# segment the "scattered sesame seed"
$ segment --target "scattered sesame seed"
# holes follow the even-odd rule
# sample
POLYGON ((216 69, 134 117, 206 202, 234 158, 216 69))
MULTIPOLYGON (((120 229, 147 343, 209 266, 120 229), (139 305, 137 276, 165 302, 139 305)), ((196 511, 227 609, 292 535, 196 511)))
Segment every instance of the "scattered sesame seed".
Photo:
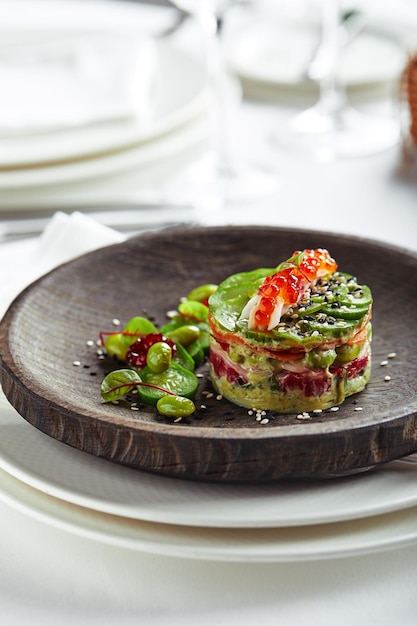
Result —
POLYGON ((358 406, 354 408, 354 411, 362 411, 363 409, 362 407, 358 406))
POLYGON ((387 357, 388 359, 392 359, 396 357, 396 353, 394 352, 392 352, 388 354, 387 357))
POLYGON ((269 419, 268 418, 264 418, 260 420, 260 423, 264 425, 264 424, 268 424, 269 423, 269 419))
POLYGON ((214 397, 214 394, 211 392, 206 392, 205 394, 207 399, 210 399, 214 397))
POLYGON ((261 422, 262 418, 260 414, 257 414, 256 419, 256 421, 261 422))
POLYGON ((77 360, 75 361, 73 361, 73 365, 76 366, 81 366, 81 362, 77 360))
POLYGON ((178 422, 182 421, 182 417, 180 416, 178 417, 174 420, 174 423, 178 423, 178 422))
POLYGON ((175 310, 171 310, 166 313, 166 315, 167 317, 172 319, 173 318, 177 315, 177 311, 175 310))
POLYGON ((314 409, 312 412, 315 414, 319 414, 322 413, 322 409, 314 409))
POLYGON ((391 380, 391 376, 385 376, 384 378, 384 382, 385 381, 387 382, 391 380))
POLYGON ((298 414, 296 417, 297 419, 302 420, 306 420, 311 419, 311 418, 309 414, 304 414, 298 414))
POLYGON ((254 413, 255 412, 251 409, 249 410, 248 411, 248 415, 253 415, 254 413))
POLYGON ((130 409, 133 411, 139 411, 139 407, 137 406, 131 405, 130 409))
POLYGON ((86 345, 90 347, 94 346, 95 344, 96 343, 92 340, 87 340, 86 345))
POLYGON ((219 401, 223 399, 223 396, 220 394, 219 393, 216 397, 216 400, 219 401))
POLYGON ((384 366, 388 365, 388 360, 384 360, 380 362, 380 366, 384 366))
POLYGON ((99 355, 99 356, 104 354, 104 351, 103 350, 99 348, 98 350, 97 348, 96 354, 99 355))
POLYGON ((98 354, 98 359, 100 360, 104 360, 105 358, 104 354, 100 354, 99 356, 98 354))
POLYGON ((200 409, 205 409, 208 407, 206 405, 202 404, 200 405, 200 409))
POLYGON ((331 406, 329 410, 332 412, 336 412, 339 411, 339 407, 335 406, 331 406))
POLYGON ((113 318, 112 323, 115 326, 119 326, 121 322, 120 321, 119 319, 115 318, 113 318))
POLYGON ((196 376, 198 378, 202 378, 205 376, 201 373, 197 373, 196 376))

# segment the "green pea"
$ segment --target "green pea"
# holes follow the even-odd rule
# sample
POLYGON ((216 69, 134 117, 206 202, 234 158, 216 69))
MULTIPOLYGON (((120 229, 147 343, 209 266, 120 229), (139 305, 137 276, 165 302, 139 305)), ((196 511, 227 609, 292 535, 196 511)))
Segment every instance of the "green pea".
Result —
POLYGON ((157 409, 160 414, 173 417, 186 417, 195 412, 195 405, 193 401, 187 398, 181 396, 165 395, 159 399, 157 403, 157 409))
POLYGON ((125 342, 124 337, 121 333, 112 333, 106 337, 104 346, 106 351, 109 356, 114 356, 121 361, 125 360, 126 355, 128 347, 125 342))
POLYGON ((199 327, 195 325, 184 325, 168 333, 167 336, 171 339, 176 343, 180 343, 184 346, 188 346, 201 336, 201 331, 199 327))
POLYGON ((157 373, 161 373, 167 370, 171 364, 172 354, 172 349, 167 343, 163 342, 157 342, 150 347, 147 354, 147 365, 152 372, 157 373))
POLYGON ((202 302, 207 301, 210 296, 217 291, 218 285, 214 284, 205 284, 197 287, 190 291, 187 296, 187 300, 192 300, 202 302))

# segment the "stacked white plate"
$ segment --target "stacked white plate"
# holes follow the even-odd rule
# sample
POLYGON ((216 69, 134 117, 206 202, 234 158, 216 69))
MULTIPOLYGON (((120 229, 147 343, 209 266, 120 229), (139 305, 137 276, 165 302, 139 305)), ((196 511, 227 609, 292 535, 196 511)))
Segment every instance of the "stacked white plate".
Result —
POLYGON ((71 448, 50 438, 27 423, 5 400, 0 398, 0 500, 43 522, 93 540, 144 552, 191 558, 228 561, 279 562, 315 560, 370 553, 417 542, 417 462, 411 458, 390 463, 380 469, 345 478, 326 481, 264 485, 240 485, 199 483, 154 475, 114 464, 71 448))
POLYGON ((205 140, 208 132, 206 116, 207 104, 206 74, 202 63, 169 41, 153 36, 153 31, 161 30, 172 21, 174 14, 168 12, 156 28, 149 21, 146 8, 126 2, 64 0, 54 4, 45 0, 6 1, 2 3, 0 59, 0 80, 4 95, 0 108, 0 190, 11 192, 88 180, 113 174, 136 167, 159 163, 205 140))

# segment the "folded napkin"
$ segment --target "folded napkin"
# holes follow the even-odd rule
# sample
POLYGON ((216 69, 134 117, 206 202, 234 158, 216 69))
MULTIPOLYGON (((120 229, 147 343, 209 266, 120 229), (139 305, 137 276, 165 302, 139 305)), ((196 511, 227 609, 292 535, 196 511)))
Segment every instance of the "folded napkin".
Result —
POLYGON ((0 256, 0 318, 18 293, 30 283, 55 267, 76 257, 104 246, 121 242, 126 238, 122 234, 97 222, 89 217, 79 212, 68 214, 57 212, 51 219, 41 236, 35 240, 9 243, 3 245, 0 256), (13 272, 9 271, 12 266, 13 272))

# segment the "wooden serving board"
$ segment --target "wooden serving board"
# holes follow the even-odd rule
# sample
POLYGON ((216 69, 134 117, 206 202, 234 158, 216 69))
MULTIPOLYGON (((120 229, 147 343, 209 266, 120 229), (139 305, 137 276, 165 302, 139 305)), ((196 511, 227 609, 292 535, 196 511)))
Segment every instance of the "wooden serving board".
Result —
MULTIPOLYGON (((241 482, 301 478, 321 478, 349 474, 417 451, 417 326, 417 255, 375 242, 325 233, 266 227, 178 228, 148 234, 96 251, 57 268, 27 288, 12 304, 0 325, 1 382, 8 400, 29 423, 52 437, 88 453, 143 470, 190 479, 241 482), (101 402, 100 381, 115 363, 97 357, 96 348, 87 345, 88 340, 97 341, 99 331, 113 331, 112 319, 119 318, 123 324, 136 315, 148 316, 161 326, 166 320, 166 312, 176 308, 180 298, 198 284, 218 282, 235 272, 275 265, 300 248, 326 247, 337 260, 341 270, 356 275, 360 283, 369 284, 374 296, 373 370, 370 383, 364 392, 346 400, 337 413, 327 411, 304 422, 295 415, 271 415, 270 423, 262 425, 245 410, 224 400, 204 399, 207 409, 177 424, 159 415, 152 406, 136 410, 101 402), (397 354, 384 366, 379 365, 392 352, 397 354)), ((202 379, 200 392, 211 389, 207 376, 202 379)))

